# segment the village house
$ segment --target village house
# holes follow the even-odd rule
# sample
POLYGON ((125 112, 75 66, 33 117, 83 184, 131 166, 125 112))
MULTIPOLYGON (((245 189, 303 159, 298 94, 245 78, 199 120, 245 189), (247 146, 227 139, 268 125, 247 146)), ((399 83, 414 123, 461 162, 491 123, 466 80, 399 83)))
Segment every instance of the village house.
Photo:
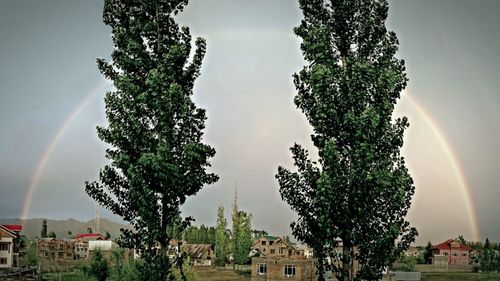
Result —
POLYGON ((79 234, 75 236, 75 255, 76 259, 84 259, 88 258, 89 253, 88 250, 89 245, 89 241, 97 241, 104 240, 104 238, 101 234, 95 233, 87 233, 83 234, 79 234))
POLYGON ((38 239, 38 243, 37 248, 38 256, 43 259, 62 260, 75 260, 75 241, 68 239, 44 238, 40 238, 42 239, 38 239))
POLYGON ((448 240, 432 247, 432 251, 433 255, 432 260, 433 265, 466 265, 470 263, 470 256, 471 248, 453 239, 448 240))
POLYGON ((191 260, 191 264, 194 266, 204 266, 206 267, 215 266, 215 261, 216 259, 215 252, 212 245, 208 244, 185 244, 181 246, 182 251, 183 251, 189 256, 191 260))
POLYGON ((404 250, 404 255, 407 257, 413 257, 417 258, 422 255, 422 250, 418 247, 412 247, 414 246, 410 247, 405 251, 404 250))
POLYGON ((19 254, 19 249, 18 245, 19 241, 19 234, 22 229, 22 225, 0 225, 0 268, 7 268, 14 267, 18 266, 19 254))
POLYGON ((276 256, 268 257, 252 257, 251 273, 251 277, 253 281, 276 280, 284 280, 311 281, 315 280, 315 269, 313 259, 308 259, 302 256, 296 255, 295 256, 285 257, 276 256))
POLYGON ((287 242, 284 238, 272 236, 262 236, 255 240, 251 248, 251 251, 258 252, 258 255, 262 257, 272 257, 277 256, 286 257, 294 255, 303 255, 304 253, 302 252, 289 242, 287 242))

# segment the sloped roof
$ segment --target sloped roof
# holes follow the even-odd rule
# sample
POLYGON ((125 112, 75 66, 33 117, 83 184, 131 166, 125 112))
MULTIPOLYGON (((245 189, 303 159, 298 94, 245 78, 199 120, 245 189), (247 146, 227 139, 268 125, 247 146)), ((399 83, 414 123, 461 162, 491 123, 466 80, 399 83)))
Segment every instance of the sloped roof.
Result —
POLYGON ((86 238, 94 238, 99 237, 103 238, 101 234, 95 233, 86 233, 82 234, 78 234, 74 237, 77 239, 86 238))
POLYGON ((471 248, 465 245, 464 245, 457 241, 453 239, 449 239, 444 242, 433 246, 432 249, 441 249, 445 250, 452 249, 456 249, 470 251, 471 249, 471 248), (451 247, 451 245, 454 241, 455 242, 459 244, 459 247, 451 247))
POLYGON ((13 238, 17 237, 16 233, 5 226, 4 225, 0 225, 0 233, 4 233, 13 238))
POLYGON ((22 225, 1 225, 8 229, 15 232, 21 232, 22 230, 22 225))
POLYGON ((189 257, 194 258, 202 258, 204 253, 207 252, 212 249, 212 245, 210 244, 185 244, 182 248, 188 255, 189 257))

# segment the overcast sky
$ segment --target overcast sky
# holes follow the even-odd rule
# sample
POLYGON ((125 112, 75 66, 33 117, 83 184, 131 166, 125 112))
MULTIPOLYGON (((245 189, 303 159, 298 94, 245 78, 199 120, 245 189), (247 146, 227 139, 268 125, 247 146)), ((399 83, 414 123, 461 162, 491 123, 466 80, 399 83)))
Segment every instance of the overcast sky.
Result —
MULTIPOLYGON (((474 238, 466 202, 453 165, 461 170, 472 195, 471 199, 478 221, 480 237, 500 240, 499 206, 500 158, 500 51, 500 0, 438 0, 390 1, 389 29, 396 31, 400 41, 399 57, 405 59, 410 81, 406 91, 413 99, 402 98, 394 115, 410 117, 411 128, 406 131, 404 153, 417 188, 409 218, 420 232, 418 243, 437 242, 463 234, 467 240, 474 238), (448 147, 444 148, 435 132, 436 128, 442 132, 448 147), (456 164, 450 161, 446 149, 456 158, 456 164)), ((104 153, 105 145, 96 137, 95 126, 105 124, 103 97, 110 85, 103 82, 95 63, 97 57, 109 58, 112 47, 110 29, 101 22, 103 0, 0 0, 0 217, 19 217, 32 178, 41 159, 53 142, 52 150, 38 176, 27 217, 92 219, 95 211, 94 204, 85 193, 83 181, 97 179, 98 171, 105 162, 104 153)), ((300 42, 292 31, 302 17, 296 0, 192 0, 178 20, 190 27, 193 34, 207 39, 207 53, 200 78, 196 82, 194 99, 199 106, 206 108, 208 117, 205 141, 216 148, 218 154, 212 159, 213 169, 221 178, 218 183, 206 187, 183 206, 184 215, 192 215, 198 224, 214 225, 217 205, 224 204, 228 217, 236 185, 241 208, 253 213, 255 229, 264 229, 275 235, 290 235, 289 224, 296 216, 280 198, 275 175, 279 164, 292 168, 289 148, 295 141, 311 148, 309 137, 311 130, 304 116, 292 103, 295 92, 291 77, 304 63, 299 47, 300 42)), ((108 212, 101 210, 101 215, 119 220, 108 212)))

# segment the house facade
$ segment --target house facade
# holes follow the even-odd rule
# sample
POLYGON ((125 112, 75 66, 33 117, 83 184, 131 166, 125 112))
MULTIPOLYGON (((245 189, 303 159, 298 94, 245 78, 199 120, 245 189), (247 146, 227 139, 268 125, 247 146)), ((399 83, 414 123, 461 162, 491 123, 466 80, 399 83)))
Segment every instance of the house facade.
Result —
POLYGON ((23 227, 20 226, 4 225, 0 225, 0 268, 9 268, 17 265, 17 261, 19 255, 17 247, 17 241, 19 237, 19 233, 23 227))
POLYGON ((315 269, 313 259, 308 259, 302 256, 284 257, 274 256, 272 257, 252 257, 251 274, 252 280, 257 281, 271 280, 275 281, 280 280, 315 281, 315 269))
POLYGON ((470 263, 470 256, 471 248, 467 246, 462 244, 458 241, 450 239, 442 243, 436 245, 432 247, 432 252, 433 254, 432 261, 434 265, 466 265, 470 263))
POLYGON ((293 245, 285 240, 284 238, 272 236, 262 236, 255 240, 251 248, 252 252, 258 252, 260 257, 287 257, 295 255, 303 255, 304 253, 302 252, 293 245))
POLYGON ((47 238, 43 238, 38 240, 38 245, 37 249, 39 258, 43 259, 62 260, 75 260, 75 243, 73 240, 65 239, 47 238))
POLYGON ((97 234, 88 233, 84 234, 79 234, 75 236, 75 255, 76 259, 84 259, 88 258, 89 254, 89 241, 100 241, 104 240, 104 238, 101 234, 97 234))

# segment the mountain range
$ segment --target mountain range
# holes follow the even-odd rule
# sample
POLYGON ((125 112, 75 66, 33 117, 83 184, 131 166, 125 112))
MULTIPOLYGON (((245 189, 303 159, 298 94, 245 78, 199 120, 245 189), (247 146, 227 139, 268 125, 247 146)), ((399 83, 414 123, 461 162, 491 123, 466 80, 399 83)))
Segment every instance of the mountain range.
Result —
MULTIPOLYGON (((71 237, 81 233, 88 233, 89 228, 94 233, 100 233, 104 236, 107 232, 111 235, 111 239, 115 239, 119 237, 121 228, 129 229, 133 228, 129 225, 116 223, 108 219, 102 218, 100 220, 100 229, 98 232, 95 218, 86 222, 79 221, 75 219, 59 220, 55 220, 47 219, 47 231, 49 234, 52 230, 55 233, 57 238, 71 238, 71 237)), ((21 224, 23 227, 22 234, 31 239, 39 237, 42 229, 43 218, 38 218, 22 220, 17 218, 11 219, 0 219, 0 224, 21 224)))

